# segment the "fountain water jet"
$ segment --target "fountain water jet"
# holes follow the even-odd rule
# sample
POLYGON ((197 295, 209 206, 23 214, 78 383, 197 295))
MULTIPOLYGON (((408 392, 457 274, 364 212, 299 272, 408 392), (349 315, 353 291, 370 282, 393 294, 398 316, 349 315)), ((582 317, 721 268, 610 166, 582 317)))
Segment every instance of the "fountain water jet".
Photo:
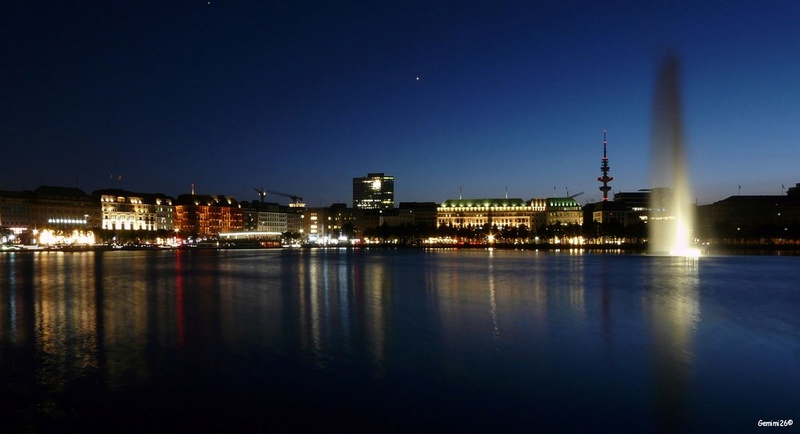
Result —
POLYGON ((658 75, 653 110, 651 185, 659 187, 651 189, 649 229, 650 237, 649 252, 656 255, 697 256, 699 251, 692 247, 692 234, 694 223, 694 210, 691 204, 691 192, 683 144, 678 79, 678 60, 671 54, 665 60, 658 75))

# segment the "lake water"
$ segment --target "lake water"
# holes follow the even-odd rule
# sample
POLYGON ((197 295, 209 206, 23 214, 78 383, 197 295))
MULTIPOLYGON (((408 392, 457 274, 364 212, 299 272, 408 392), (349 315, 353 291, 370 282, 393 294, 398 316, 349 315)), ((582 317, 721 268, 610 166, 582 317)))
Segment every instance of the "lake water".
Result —
POLYGON ((197 430, 223 432, 742 432, 765 430, 757 422, 792 420, 794 425, 778 432, 797 432, 800 420, 800 256, 710 256, 693 259, 624 254, 480 250, 303 250, 211 250, 3 253, 0 262, 0 432, 58 431, 153 432, 197 430))

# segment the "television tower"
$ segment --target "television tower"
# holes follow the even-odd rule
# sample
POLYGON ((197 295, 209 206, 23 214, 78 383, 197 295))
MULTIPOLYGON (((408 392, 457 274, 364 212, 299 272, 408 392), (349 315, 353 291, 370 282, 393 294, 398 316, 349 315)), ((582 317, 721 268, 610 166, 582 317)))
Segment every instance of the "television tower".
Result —
POLYGON ((603 155, 601 167, 601 172, 603 176, 597 178, 598 181, 603 183, 603 186, 598 189, 603 192, 603 201, 608 201, 608 192, 612 189, 608 185, 609 182, 613 180, 613 177, 608 176, 610 169, 607 156, 607 151, 606 130, 604 130, 603 151, 603 155))

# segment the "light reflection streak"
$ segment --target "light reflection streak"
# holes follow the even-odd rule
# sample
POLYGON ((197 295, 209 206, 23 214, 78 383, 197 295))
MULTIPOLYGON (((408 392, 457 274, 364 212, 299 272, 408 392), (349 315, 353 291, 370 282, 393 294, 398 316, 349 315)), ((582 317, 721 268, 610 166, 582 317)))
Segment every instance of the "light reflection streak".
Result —
POLYGON ((177 343, 180 348, 185 348, 185 325, 184 298, 183 255, 184 253, 180 249, 176 251, 175 258, 175 270, 176 286, 175 305, 176 311, 175 320, 177 332, 177 343))
MULTIPOLYGON (((229 347, 236 348, 243 344, 240 340, 241 336, 237 330, 241 322, 241 317, 237 315, 238 307, 238 300, 247 298, 252 288, 237 288, 235 283, 234 270, 238 269, 228 257, 217 257, 214 263, 214 270, 212 274, 215 278, 216 282, 213 288, 218 297, 218 307, 220 319, 220 334, 221 338, 229 347)), ((257 308, 260 304, 253 303, 252 308, 257 308)), ((244 269, 245 265, 240 265, 238 268, 244 269)), ((248 260, 243 257, 242 261, 243 263, 248 260)))
POLYGON ((697 325, 700 320, 699 279, 698 273, 699 259, 695 257, 663 257, 654 262, 651 277, 651 295, 645 292, 652 323, 653 354, 659 416, 659 424, 668 432, 679 432, 687 422, 684 412, 687 405, 689 383, 694 362, 693 339, 697 325))
MULTIPOLYGON (((426 275, 429 302, 439 320, 437 328, 441 333, 441 340, 446 349, 445 353, 460 353, 466 351, 484 352, 490 350, 495 353, 500 352, 503 335, 500 316, 503 299, 514 288, 509 288, 508 280, 504 278, 507 268, 498 268, 494 250, 476 252, 436 254, 438 266, 428 265, 426 275)), ((468 369, 458 358, 442 360, 443 364, 456 375, 462 375, 462 371, 468 369)))
POLYGON ((147 288, 142 276, 143 266, 140 261, 127 262, 128 256, 116 257, 114 267, 117 270, 124 268, 124 277, 110 273, 104 277, 104 287, 109 288, 104 308, 105 344, 107 357, 106 372, 109 388, 120 390, 128 385, 146 381, 149 377, 149 373, 145 347, 148 338, 147 329, 148 309, 146 301, 147 288))
POLYGON ((534 272, 531 291, 532 315, 536 325, 533 331, 541 338, 545 338, 547 336, 549 324, 548 313, 549 296, 546 277, 544 271, 534 272))
MULTIPOLYGON (((18 332, 17 327, 17 287, 18 283, 15 271, 9 273, 9 289, 10 287, 9 296, 9 324, 11 331, 11 336, 12 342, 17 343, 17 336, 18 332)), ((10 253, 7 269, 14 270, 15 266, 16 253, 10 253)))
POLYGON ((76 265, 67 269, 65 265, 65 253, 39 256, 36 279, 40 288, 34 295, 34 328, 38 349, 46 361, 38 367, 37 377, 40 383, 60 388, 78 376, 88 368, 97 368, 97 340, 94 274, 94 268, 88 265, 95 253, 88 252, 70 256, 70 263, 76 265))
MULTIPOLYGON (((320 298, 320 291, 319 286, 320 278, 318 270, 320 267, 317 257, 313 257, 309 269, 309 286, 311 313, 311 340, 312 344, 311 351, 316 364, 320 367, 322 367, 323 346, 321 332, 321 324, 323 313, 320 298)), ((327 270, 323 266, 323 280, 327 270)), ((323 285, 328 285, 325 280, 323 285)), ((323 291, 327 288, 324 286, 323 291)))
POLYGON ((608 261, 604 260, 601 260, 600 265, 601 267, 599 272, 600 278, 601 308, 601 331, 607 345, 611 345, 612 329, 612 317, 611 312, 612 308, 611 303, 611 290, 610 275, 612 271, 607 266, 608 261))
POLYGON ((495 345, 495 350, 499 350, 500 336, 500 331, 498 323, 497 304, 495 282, 495 277, 492 251, 489 252, 488 271, 489 301, 490 309, 490 313, 492 320, 492 325, 493 337, 495 345))
POLYGON ((342 331, 341 335, 343 339, 342 345, 344 349, 350 350, 350 339, 351 335, 350 324, 350 316, 351 302, 350 298, 351 294, 350 290, 352 283, 350 278, 351 268, 350 253, 343 257, 340 255, 337 256, 338 271, 336 280, 337 286, 336 296, 338 301, 339 321, 342 331))
POLYGON ((585 319, 585 286, 584 277, 585 273, 583 265, 584 263, 584 255, 572 256, 569 259, 568 277, 569 275, 569 297, 570 305, 574 320, 583 322, 585 319))
POLYGON ((309 295, 309 291, 307 281, 309 272, 306 269, 308 257, 304 254, 296 260, 297 265, 298 307, 298 318, 300 333, 300 340, 301 348, 308 349, 310 344, 309 339, 309 332, 308 325, 310 321, 308 312, 310 308, 309 295))
POLYGON ((312 252, 300 262, 304 265, 298 269, 297 277, 301 283, 297 296, 300 328, 300 344, 308 353, 313 364, 319 368, 327 368, 341 358, 352 358, 358 348, 364 348, 374 366, 374 376, 379 378, 385 375, 386 343, 385 304, 391 291, 391 279, 387 279, 384 262, 361 261, 353 256, 359 253, 339 251, 329 252, 312 252), (359 347, 355 344, 362 339, 366 342, 365 346, 359 347))
MULTIPOLYGON (((385 304, 389 299, 392 290, 391 281, 386 278, 384 265, 381 261, 370 265, 368 269, 364 270, 365 278, 369 283, 364 289, 367 301, 367 308, 365 314, 368 318, 366 322, 366 333, 368 337, 370 353, 374 366, 374 378, 383 378, 386 373, 386 345, 385 304)), ((356 281, 356 283, 360 282, 361 273, 356 281)), ((360 283, 356 287, 361 288, 360 283)))

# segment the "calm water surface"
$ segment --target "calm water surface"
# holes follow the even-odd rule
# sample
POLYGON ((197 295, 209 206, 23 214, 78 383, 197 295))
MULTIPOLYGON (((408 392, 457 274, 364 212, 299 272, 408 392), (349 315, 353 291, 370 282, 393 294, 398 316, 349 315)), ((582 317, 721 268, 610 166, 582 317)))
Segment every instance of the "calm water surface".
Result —
POLYGON ((183 250, 0 254, 0 432, 104 430, 108 432, 181 431, 194 429, 219 432, 354 432, 745 432, 771 430, 757 427, 758 421, 794 420, 792 428, 770 428, 784 433, 800 431, 800 257, 760 256, 722 256, 693 259, 663 257, 504 251, 402 250, 183 250))

